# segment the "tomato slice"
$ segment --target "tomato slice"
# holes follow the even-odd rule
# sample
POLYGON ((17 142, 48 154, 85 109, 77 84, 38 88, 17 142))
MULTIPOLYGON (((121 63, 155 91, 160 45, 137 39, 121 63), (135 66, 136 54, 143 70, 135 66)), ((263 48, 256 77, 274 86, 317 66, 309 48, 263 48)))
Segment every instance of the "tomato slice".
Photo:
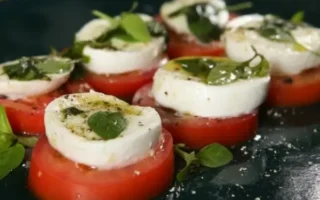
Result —
POLYGON ((86 81, 82 80, 69 80, 64 86, 65 89, 68 94, 79 93, 88 92, 92 89, 93 89, 86 81))
MULTIPOLYGON (((195 41, 188 41, 184 39, 184 36, 176 34, 175 32, 168 27, 167 27, 169 34, 170 38, 167 51, 169 58, 172 59, 185 56, 219 56, 226 56, 224 45, 219 41, 215 41, 209 44, 200 44, 195 41)), ((238 15, 234 13, 230 13, 230 20, 236 18, 238 15)), ((156 18, 157 21, 164 23, 163 20, 159 14, 156 18)))
POLYGON ((257 111, 242 116, 224 119, 212 118, 203 118, 191 116, 177 116, 174 111, 156 105, 154 98, 150 96, 151 84, 149 84, 139 89, 133 99, 133 104, 154 107, 162 117, 163 127, 171 133, 175 143, 183 143, 194 149, 199 149, 213 143, 218 143, 229 146, 238 144, 252 138, 255 134, 258 124, 258 120, 257 111))
POLYGON ((160 64, 166 61, 166 57, 161 60, 158 65, 147 69, 126 73, 115 75, 99 75, 88 71, 86 76, 85 81, 90 85, 97 91, 131 101, 132 97, 136 91, 144 85, 152 81, 154 75, 160 64))
POLYGON ((31 97, 26 99, 11 100, 2 98, 0 98, 0 105, 4 106, 11 126, 13 130, 13 132, 19 134, 32 135, 45 134, 44 119, 44 109, 51 101, 60 96, 63 95, 63 91, 58 90, 48 94, 35 97, 31 97))
POLYGON ((269 88, 267 103, 270 105, 282 107, 288 107, 303 106, 312 104, 320 101, 320 66, 303 72, 300 74, 288 77, 282 76, 272 76, 269 88))
POLYGON ((167 131, 163 130, 164 141, 156 147, 154 157, 149 157, 125 168, 109 170, 94 170, 88 167, 79 165, 63 157, 52 148, 44 136, 40 139, 33 151, 29 173, 28 181, 29 187, 40 200, 104 200, 108 199, 113 200, 130 200, 134 199, 141 200, 145 200, 150 199, 164 192, 171 185, 174 169, 174 160, 172 139, 170 135, 167 131))

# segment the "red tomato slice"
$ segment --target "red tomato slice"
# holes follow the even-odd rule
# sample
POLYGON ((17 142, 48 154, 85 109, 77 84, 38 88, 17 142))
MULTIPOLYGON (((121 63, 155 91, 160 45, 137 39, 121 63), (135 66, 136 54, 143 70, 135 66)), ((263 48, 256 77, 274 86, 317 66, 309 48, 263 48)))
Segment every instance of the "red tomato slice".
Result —
POLYGON ((224 119, 203 118, 191 116, 177 116, 174 111, 161 107, 156 105, 155 100, 150 96, 151 84, 148 84, 137 91, 137 92, 133 99, 133 104, 144 106, 148 106, 156 108, 162 119, 163 127, 171 133, 175 143, 183 143, 192 148, 197 149, 203 148, 203 147, 213 143, 219 143, 223 145, 235 145, 243 142, 253 137, 257 128, 258 122, 257 111, 252 112, 251 114, 243 115, 242 116, 224 119))
MULTIPOLYGON (((158 65, 151 68, 144 70, 137 71, 116 75, 110 75, 108 76, 104 75, 100 75, 88 72, 85 80, 90 85, 97 91, 107 94, 119 97, 119 98, 128 99, 131 101, 131 99, 135 92, 144 85, 152 81, 153 76, 160 65, 158 65)), ((163 59, 159 64, 164 61, 163 59)))
POLYGON ((301 106, 308 105, 315 103, 320 101, 320 66, 306 71, 300 74, 293 76, 289 77, 279 76, 272 76, 269 88, 268 98, 267 99, 267 103, 274 106, 287 107, 301 106))
POLYGON ((45 133, 44 122, 44 109, 51 101, 60 96, 63 95, 63 91, 56 91, 49 94, 43 95, 41 96, 24 99, 15 100, 3 99, 0 98, 0 105, 3 105, 5 107, 6 111, 9 121, 14 133, 21 134, 32 135, 43 134, 45 133))
POLYGON ((161 142, 155 150, 155 156, 146 158, 139 162, 124 168, 119 169, 98 171, 77 164, 63 157, 52 148, 44 136, 40 139, 33 151, 29 173, 28 181, 29 187, 39 199, 44 200, 111 200, 145 200, 150 199, 164 192, 171 185, 174 168, 174 160, 172 139, 170 135, 167 131, 163 130, 164 142, 161 142))
POLYGON ((69 80, 64 86, 65 89, 68 94, 77 93, 89 92, 92 88, 93 89, 86 81, 82 80, 69 80))
MULTIPOLYGON (((203 45, 200 44, 194 41, 186 41, 183 36, 179 35, 178 35, 168 27, 170 38, 167 51, 170 59, 186 56, 226 56, 224 46, 220 41, 215 41, 209 44, 203 45)), ((234 13, 230 13, 230 20, 235 18, 238 16, 234 13)), ((156 20, 160 22, 164 23, 162 18, 160 17, 162 16, 156 16, 156 20)))

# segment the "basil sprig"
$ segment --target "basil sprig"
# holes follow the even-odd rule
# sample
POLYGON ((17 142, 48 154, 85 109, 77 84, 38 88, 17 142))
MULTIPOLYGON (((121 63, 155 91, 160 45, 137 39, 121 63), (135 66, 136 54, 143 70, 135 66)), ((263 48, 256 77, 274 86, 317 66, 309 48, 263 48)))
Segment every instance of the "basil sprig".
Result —
POLYGON ((72 61, 60 60, 56 60, 45 57, 46 58, 44 58, 22 57, 24 58, 19 59, 17 63, 13 64, 10 64, 3 66, 3 73, 7 74, 10 79, 25 81, 34 80, 50 80, 50 78, 46 75, 49 74, 55 74, 64 73, 71 70, 72 65, 72 61))
POLYGON ((175 145, 174 149, 176 154, 180 156, 186 163, 185 167, 181 170, 179 172, 176 177, 179 182, 184 181, 187 177, 188 174, 193 166, 198 166, 200 165, 211 168, 216 168, 221 167, 227 164, 232 161, 233 157, 232 153, 225 147, 219 144, 214 143, 207 146, 203 148, 198 152, 196 153, 195 151, 189 152, 185 151, 187 147, 183 144, 179 144, 175 145))
POLYGON ((37 141, 37 138, 33 137, 19 137, 13 134, 4 107, 0 105, 0 180, 2 179, 9 174, 12 170, 16 168, 20 165, 24 158, 25 153, 25 149, 24 146, 31 147, 33 147, 37 141))
MULTIPOLYGON (((218 15, 223 9, 218 8, 212 4, 206 3, 200 3, 184 7, 168 15, 169 18, 173 18, 182 15, 186 16, 188 26, 190 30, 199 41, 203 43, 208 43, 216 40, 220 40, 220 37, 224 30, 224 28, 219 26, 218 22, 212 22, 212 16, 218 15)), ((231 7, 229 8, 233 11, 249 8, 253 5, 249 2, 245 2, 231 7)))
POLYGON ((219 60, 215 61, 210 58, 202 57, 204 58, 185 59, 181 59, 174 61, 181 65, 182 69, 191 74, 195 76, 199 77, 204 80, 205 83, 209 85, 222 85, 232 83, 238 80, 243 80, 252 78, 257 77, 263 77, 269 74, 269 64, 262 54, 258 54, 255 50, 255 56, 248 60, 244 62, 236 62, 229 60, 219 60), (257 58, 261 59, 259 63, 253 66, 250 64, 257 58))
POLYGON ((87 122, 90 128, 98 135, 102 138, 105 139, 113 139, 119 136, 123 130, 125 130, 127 123, 126 119, 124 118, 122 114, 118 112, 113 112, 101 111, 93 114, 88 118, 88 122, 87 122))

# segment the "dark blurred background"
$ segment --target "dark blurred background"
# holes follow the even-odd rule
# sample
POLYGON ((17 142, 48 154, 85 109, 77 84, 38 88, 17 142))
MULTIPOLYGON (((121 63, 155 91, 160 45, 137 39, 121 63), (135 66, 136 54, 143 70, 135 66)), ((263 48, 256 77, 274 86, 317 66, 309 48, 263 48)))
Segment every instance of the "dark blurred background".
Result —
MULTIPOLYGON (((97 9, 108 13, 114 16, 122 10, 129 9, 133 0, 0 0, 0 61, 8 60, 25 55, 31 55, 44 54, 48 53, 50 45, 60 49, 67 46, 72 41, 74 33, 87 21, 92 18, 91 9, 97 9)), ((245 11, 244 13, 256 12, 265 13, 273 13, 288 18, 297 11, 302 10, 306 11, 306 21, 320 27, 320 14, 319 10, 320 6, 320 0, 253 0, 254 6, 253 8, 245 11)), ((150 14, 156 14, 163 0, 139 0, 139 6, 138 11, 150 14)), ((227 0, 227 3, 232 4, 241 2, 244 0, 227 0)))

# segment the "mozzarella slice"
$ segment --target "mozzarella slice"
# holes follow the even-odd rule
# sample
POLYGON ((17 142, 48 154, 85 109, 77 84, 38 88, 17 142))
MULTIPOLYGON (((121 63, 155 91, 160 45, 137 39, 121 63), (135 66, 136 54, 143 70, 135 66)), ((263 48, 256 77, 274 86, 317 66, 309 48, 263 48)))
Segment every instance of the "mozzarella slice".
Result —
MULTIPOLYGON (((215 86, 216 85, 207 85, 198 79, 180 71, 172 71, 162 67, 155 73, 152 90, 152 94, 157 102, 162 106, 173 109, 179 113, 188 114, 200 117, 221 118, 236 117, 240 115, 250 113, 262 103, 266 95, 270 77, 268 76, 261 78, 255 78, 247 80, 240 80, 231 84, 215 86)), ((172 63, 169 62, 167 65, 172 63)))
POLYGON ((159 142, 161 131, 161 120, 158 114, 154 109, 146 107, 132 106, 114 97, 100 93, 91 92, 89 93, 81 93, 64 96, 56 99, 48 105, 45 111, 45 122, 46 134, 51 145, 55 149, 64 156, 75 162, 91 166, 100 169, 110 169, 123 167, 134 163, 152 154, 154 146, 159 142), (121 110, 125 111, 124 116, 127 122, 127 127, 116 139, 104 140, 91 130, 87 124, 88 117, 92 114, 99 111, 104 111, 115 112, 121 110), (84 111, 86 116, 80 115, 70 116, 64 118, 62 110, 70 107, 75 107, 84 111))
MULTIPOLYGON (((296 75, 307 69, 319 66, 320 64, 320 57, 317 55, 307 50, 303 51, 295 49, 293 44, 287 43, 274 42, 260 36, 259 34, 252 30, 238 29, 241 27, 260 27, 263 21, 263 16, 255 14, 253 15, 249 15, 236 18, 229 22, 227 26, 230 30, 225 32, 224 37, 226 53, 232 59, 236 61, 246 61, 254 55, 251 45, 270 62, 271 72, 274 75, 296 75)), ((300 27, 291 32, 293 37, 302 45, 308 49, 314 51, 319 52, 319 48, 318 41, 320 41, 320 29, 311 27, 300 27)))
MULTIPOLYGON (((46 74, 51 80, 37 80, 23 81, 10 79, 3 71, 3 66, 15 64, 19 62, 18 60, 14 61, 10 61, 5 63, 0 64, 0 94, 5 96, 12 100, 17 99, 40 95, 49 93, 55 90, 65 83, 68 79, 74 67, 72 63, 72 69, 68 72, 56 74, 46 74)), ((43 57, 42 55, 37 58, 43 57)), ((54 58, 57 59, 63 59, 61 58, 54 58)))
MULTIPOLYGON (((116 51, 107 48, 103 49, 96 49, 89 46, 85 46, 83 53, 84 56, 88 56, 91 60, 89 62, 84 64, 87 70, 97 74, 107 75, 110 74, 117 74, 129 72, 137 70, 141 70, 149 67, 153 67, 154 63, 158 61, 162 55, 165 43, 165 37, 154 37, 151 41, 147 43, 139 42, 133 43, 129 43, 119 39, 114 39, 111 41, 113 46, 115 46, 121 49, 116 51)), ((76 35, 76 41, 86 41, 95 39, 101 35, 104 31, 110 28, 110 23, 103 19, 94 19, 86 24, 76 35)), ((151 21, 153 17, 147 16, 149 15, 140 14, 140 17, 145 21, 151 21)))
POLYGON ((180 34, 187 35, 191 41, 196 39, 191 31, 188 26, 187 19, 185 15, 181 15, 174 17, 170 18, 169 15, 187 6, 188 6, 201 3, 207 3, 211 4, 216 7, 223 10, 218 13, 218 15, 214 14, 212 16, 210 19, 213 23, 217 23, 220 27, 224 27, 227 22, 228 22, 229 18, 229 13, 226 9, 226 5, 224 1, 222 0, 179 0, 174 1, 170 1, 163 4, 160 11, 161 16, 164 21, 167 25, 168 26, 177 33, 180 34))

